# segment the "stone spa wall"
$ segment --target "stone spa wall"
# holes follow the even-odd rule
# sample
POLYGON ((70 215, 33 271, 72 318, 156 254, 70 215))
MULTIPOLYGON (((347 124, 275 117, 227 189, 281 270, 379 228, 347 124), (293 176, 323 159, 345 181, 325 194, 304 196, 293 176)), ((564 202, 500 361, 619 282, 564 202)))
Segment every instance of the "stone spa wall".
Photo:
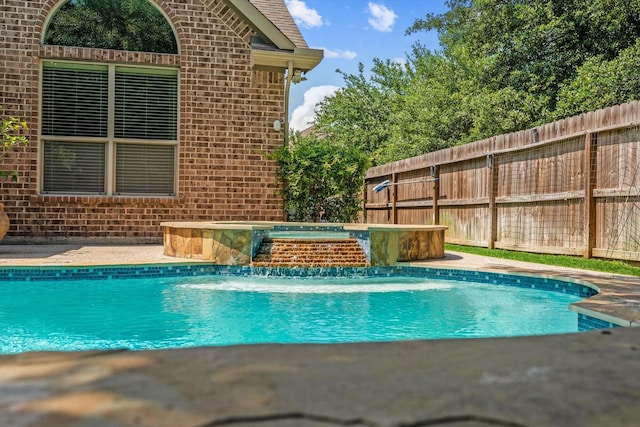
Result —
MULTIPOLYGON (((444 257, 444 233, 447 227, 435 225, 390 225, 354 224, 292 223, 260 222, 166 222, 161 224, 164 231, 164 251, 165 255, 189 259, 207 260, 219 265, 251 265, 263 240, 269 237, 269 231, 296 231, 317 233, 317 240, 325 241, 330 240, 322 237, 322 232, 334 232, 339 229, 349 234, 349 239, 357 239, 369 265, 374 266, 389 266, 401 262, 417 261, 444 257)), ((312 242, 314 238, 304 238, 305 241, 312 242)))

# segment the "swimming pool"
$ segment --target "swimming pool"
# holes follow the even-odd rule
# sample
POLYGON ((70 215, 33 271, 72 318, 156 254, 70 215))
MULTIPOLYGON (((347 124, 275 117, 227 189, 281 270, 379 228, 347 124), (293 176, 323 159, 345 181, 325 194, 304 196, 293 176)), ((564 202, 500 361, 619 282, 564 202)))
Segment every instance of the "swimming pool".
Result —
POLYGON ((37 350, 74 350, 120 348, 141 349, 278 342, 282 343, 301 342, 326 343, 524 335, 575 332, 580 329, 578 316, 566 308, 569 304, 594 294, 595 290, 582 284, 554 279, 493 273, 406 267, 307 269, 280 269, 194 265, 136 267, 0 269, 0 328, 4 331, 0 354, 37 350))

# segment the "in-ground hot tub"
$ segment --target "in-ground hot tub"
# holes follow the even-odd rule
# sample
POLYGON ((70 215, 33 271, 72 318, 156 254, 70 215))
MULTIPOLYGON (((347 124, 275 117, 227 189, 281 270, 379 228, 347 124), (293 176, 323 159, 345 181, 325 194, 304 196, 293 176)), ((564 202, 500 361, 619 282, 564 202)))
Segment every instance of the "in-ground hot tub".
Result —
MULTIPOLYGON (((270 233, 295 232, 316 234, 318 240, 332 239, 336 234, 348 234, 348 238, 357 240, 366 258, 368 264, 372 266, 387 266, 402 262, 440 258, 444 257, 444 233, 447 227, 439 225, 397 225, 363 224, 309 223, 273 222, 165 222, 161 224, 164 230, 164 254, 180 258, 208 260, 220 265, 250 265, 264 239, 269 238, 270 233)), ((306 235, 303 239, 310 240, 317 238, 306 235)))

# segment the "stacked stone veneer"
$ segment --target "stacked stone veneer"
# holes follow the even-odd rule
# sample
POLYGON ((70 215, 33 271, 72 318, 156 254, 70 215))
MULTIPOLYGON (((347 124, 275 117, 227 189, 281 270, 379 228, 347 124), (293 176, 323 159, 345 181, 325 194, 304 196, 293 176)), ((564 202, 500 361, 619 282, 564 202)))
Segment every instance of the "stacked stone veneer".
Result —
POLYGON ((370 239, 369 237, 371 260, 371 265, 386 266, 394 265, 398 262, 404 262, 440 258, 444 257, 444 238, 445 226, 433 226, 431 229, 415 230, 398 228, 392 229, 387 228, 381 229, 373 229, 369 230, 370 239))
POLYGON ((250 265, 252 260, 267 232, 268 227, 264 227, 249 225, 218 225, 203 223, 163 223, 164 233, 164 254, 170 256, 181 258, 211 261, 215 264, 222 265, 250 265))
POLYGON ((18 182, 0 181, 0 197, 13 224, 7 238, 38 239, 118 239, 162 241, 160 222, 171 220, 280 220, 283 216, 282 200, 277 194, 276 163, 263 156, 282 144, 282 134, 273 130, 273 120, 282 119, 284 104, 284 77, 282 73, 252 70, 249 41, 252 31, 222 0, 153 0, 175 28, 180 53, 176 55, 118 51, 41 45, 45 24, 54 7, 64 0, 3 0, 0 10, 0 103, 3 107, 2 114, 20 117, 28 122, 30 146, 15 151, 3 160, 2 169, 19 171, 18 182), (176 197, 151 197, 55 195, 40 195, 39 89, 41 62, 46 59, 170 66, 179 69, 180 88, 178 184, 176 197))

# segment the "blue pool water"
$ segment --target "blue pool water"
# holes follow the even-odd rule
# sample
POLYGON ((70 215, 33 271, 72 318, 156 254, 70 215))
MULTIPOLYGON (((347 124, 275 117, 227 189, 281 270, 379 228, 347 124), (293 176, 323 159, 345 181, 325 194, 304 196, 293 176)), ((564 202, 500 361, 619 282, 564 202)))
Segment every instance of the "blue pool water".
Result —
POLYGON ((273 278, 258 276, 241 277, 216 275, 205 276, 104 280, 0 281, 0 354, 39 350, 77 350, 119 348, 141 349, 260 343, 322 343, 507 336, 576 332, 578 328, 577 315, 566 307, 582 298, 568 294, 515 287, 415 277, 319 278, 273 278))

